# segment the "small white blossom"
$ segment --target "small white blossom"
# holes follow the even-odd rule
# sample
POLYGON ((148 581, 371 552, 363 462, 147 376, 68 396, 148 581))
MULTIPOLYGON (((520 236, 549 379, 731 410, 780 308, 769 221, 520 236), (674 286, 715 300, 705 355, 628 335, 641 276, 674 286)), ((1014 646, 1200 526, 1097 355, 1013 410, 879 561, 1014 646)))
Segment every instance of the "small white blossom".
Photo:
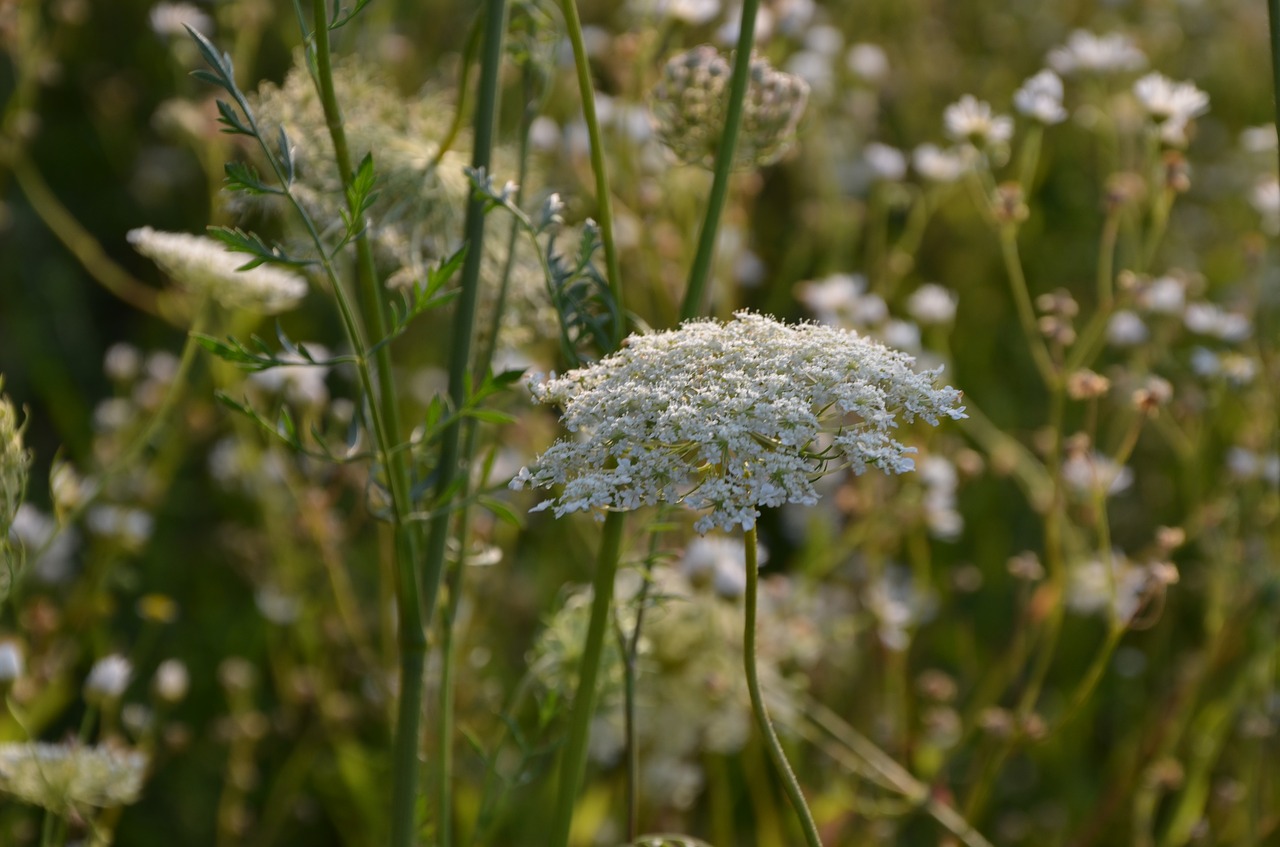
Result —
POLYGON ((858 43, 851 46, 846 55, 846 65, 854 75, 867 82, 873 83, 880 82, 888 76, 889 70, 889 62, 884 50, 880 46, 870 43, 858 43))
POLYGON ((1122 492, 1131 486, 1133 479, 1133 472, 1127 467, 1118 464, 1100 453, 1076 453, 1069 456, 1062 464, 1061 473, 1064 485, 1083 497, 1090 497, 1097 493, 1101 493, 1111 496, 1122 492))
POLYGON ((290 403, 311 407, 323 406, 330 399, 326 381, 330 367, 320 363, 332 357, 330 351, 322 345, 315 343, 305 343, 305 348, 313 361, 309 361, 299 353, 287 353, 279 358, 289 361, 297 361, 297 365, 278 366, 252 374, 249 380, 264 391, 273 394, 282 394, 290 403))
POLYGON ((92 700, 117 700, 122 696, 130 681, 133 671, 131 663, 124 657, 113 653, 97 661, 92 667, 84 685, 86 698, 92 700))
POLYGON ((926 143, 919 146, 913 151, 912 162, 915 171, 926 180, 941 183, 949 183, 957 180, 969 169, 969 159, 958 150, 943 150, 935 145, 926 143))
POLYGON ((1112 316, 1108 323, 1107 332, 1107 339, 1110 344, 1119 347, 1130 347, 1139 345, 1146 341, 1149 336, 1148 329, 1140 316, 1131 310, 1117 310, 1112 316))
POLYGON ((1105 613, 1109 608, 1119 621, 1129 622, 1140 608, 1154 574, 1148 568, 1135 564, 1116 550, 1111 557, 1111 575, 1108 575, 1108 565, 1098 558, 1071 567, 1067 591, 1067 606, 1074 613, 1083 615, 1105 613))
POLYGON ((153 687, 156 694, 159 698, 169 703, 176 703, 184 699, 189 689, 190 679, 189 673, 184 663, 176 659, 166 659, 157 667, 153 680, 153 687))
POLYGON ((1068 38, 1066 45, 1052 49, 1048 55, 1047 61, 1051 68, 1061 74, 1094 73, 1103 74, 1138 70, 1146 65, 1146 57, 1128 37, 1118 33, 1099 36, 1084 30, 1075 30, 1068 38))
POLYGON ((837 273, 820 280, 802 282, 796 288, 797 298, 824 324, 848 328, 863 329, 878 325, 887 319, 889 312, 887 304, 880 296, 867 292, 867 279, 859 274, 837 273))
POLYGON ((236 270, 249 261, 250 257, 227 250, 223 244, 209 237, 158 231, 146 227, 129 231, 128 239, 138 252, 153 260, 163 271, 184 287, 197 294, 211 297, 229 309, 240 309, 270 316, 296 307, 308 290, 306 281, 296 274, 277 268, 263 265, 244 271, 236 270))
POLYGON ((1138 293, 1138 305, 1146 312, 1165 315, 1182 315, 1186 305, 1186 285, 1180 278, 1165 275, 1154 280, 1138 293))
POLYGON ((1260 126, 1247 128, 1240 133, 1240 145, 1247 153, 1274 153, 1279 143, 1275 124, 1265 124, 1260 126))
POLYGON ((1197 334, 1211 336, 1227 342, 1238 342, 1248 338, 1252 330, 1249 318, 1242 314, 1226 311, 1214 304, 1205 302, 1195 302, 1187 305, 1184 315, 1184 323, 1188 330, 1197 334))
POLYGON ((731 322, 693 321, 676 330, 632 336, 624 348, 593 365, 532 386, 537 401, 562 406, 564 427, 577 438, 559 440, 512 480, 512 488, 563 486, 561 495, 540 505, 560 515, 576 511, 630 510, 660 502, 679 503, 705 513, 695 524, 695 530, 753 528, 762 506, 817 502, 814 480, 841 466, 860 474, 872 465, 892 474, 912 470, 911 449, 891 436, 899 418, 937 423, 939 417, 964 418, 958 390, 933 386, 938 371, 916 373, 910 357, 850 332, 814 324, 789 326, 755 313, 739 312, 731 322))
POLYGON ((22 676, 24 669, 24 661, 21 649, 14 641, 2 641, 0 645, 0 686, 12 683, 22 676))
POLYGON ((149 13, 149 23, 155 33, 165 38, 189 38, 187 26, 206 36, 212 36, 214 29, 213 19, 201 9, 189 3, 181 2, 160 2, 153 6, 149 13))
POLYGON ((1253 188, 1250 194, 1250 203, 1260 215, 1262 219, 1263 228, 1271 235, 1280 234, 1280 182, 1274 177, 1268 177, 1258 182, 1253 188))
POLYGON ((1001 145, 1009 142, 1013 132, 1013 123, 1010 117, 994 113, 989 103, 979 100, 966 93, 960 100, 946 107, 943 117, 946 133, 953 141, 973 143, 980 146, 1001 145))
POLYGON ((908 298, 907 310, 920 325, 948 325, 954 321, 958 299, 955 293, 936 283, 924 283, 908 298))
MULTIPOLYGON (((745 592, 746 580, 745 548, 741 538, 709 535, 693 539, 687 547, 679 563, 680 570, 692 586, 710 584, 716 594, 729 599, 740 597, 745 592)), ((767 557, 762 547, 757 549, 757 565, 762 565, 767 557)))
POLYGON ((877 178, 893 182, 900 181, 906 175, 907 163, 905 155, 896 148, 877 142, 870 142, 863 148, 863 158, 877 178))
POLYGON ((1208 111, 1209 96, 1189 82, 1176 82, 1158 73, 1150 73, 1139 79, 1134 85, 1134 93, 1148 114, 1158 124, 1162 141, 1173 146, 1181 147, 1187 144, 1186 129, 1192 120, 1208 111))
POLYGON ((1018 112, 1046 125, 1058 124, 1067 118, 1067 112, 1062 103, 1064 92, 1062 79, 1051 70, 1044 69, 1026 80, 1013 96, 1013 103, 1018 112))

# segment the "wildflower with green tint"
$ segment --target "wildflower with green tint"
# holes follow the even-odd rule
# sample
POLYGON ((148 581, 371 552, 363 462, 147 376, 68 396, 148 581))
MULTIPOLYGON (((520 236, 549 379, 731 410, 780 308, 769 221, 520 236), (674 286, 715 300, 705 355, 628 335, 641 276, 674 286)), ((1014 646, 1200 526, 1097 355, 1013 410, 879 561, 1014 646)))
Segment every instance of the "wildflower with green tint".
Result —
POLYGON ((580 437, 559 440, 511 481, 512 488, 564 486, 562 494, 536 508, 553 507, 557 517, 575 511, 630 510, 660 502, 679 503, 705 513, 694 526, 701 534, 713 528, 752 530, 763 506, 817 503, 814 480, 843 466, 862 474, 870 465, 895 474, 913 469, 912 450, 893 437, 899 418, 937 423, 940 417, 964 418, 959 390, 934 387, 937 371, 915 372, 912 358, 852 332, 814 324, 790 326, 763 315, 740 311, 731 322, 692 321, 675 330, 631 337, 625 348, 593 365, 532 386, 537 401, 562 406, 564 427, 580 437))

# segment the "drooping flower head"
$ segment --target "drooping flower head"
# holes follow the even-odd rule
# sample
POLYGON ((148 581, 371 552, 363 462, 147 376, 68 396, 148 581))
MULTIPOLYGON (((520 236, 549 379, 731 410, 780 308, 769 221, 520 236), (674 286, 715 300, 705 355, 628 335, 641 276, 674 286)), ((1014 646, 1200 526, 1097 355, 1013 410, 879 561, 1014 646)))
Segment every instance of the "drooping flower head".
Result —
POLYGON ((895 474, 913 469, 912 450, 893 437, 899 419, 937 423, 940 417, 963 418, 959 390, 934 386, 938 371, 915 372, 911 357, 849 331, 813 324, 790 326, 763 315, 740 311, 728 324, 712 320, 690 321, 678 329, 631 337, 623 349, 590 366, 531 386, 537 401, 562 407, 564 424, 574 437, 561 439, 511 481, 512 488, 563 486, 562 494, 537 508, 553 507, 557 516, 576 511, 629 510, 659 502, 680 503, 703 512, 695 530, 753 528, 761 506, 817 502, 814 480, 843 466, 862 474, 870 465, 895 474))
POLYGON ((272 315, 294 308, 307 293, 307 282, 297 274, 265 265, 242 271, 237 270, 249 260, 247 256, 229 251, 222 243, 205 236, 157 231, 148 226, 129 231, 128 239, 138 252, 150 258, 177 283, 193 293, 210 297, 230 309, 242 309, 261 314, 272 315))

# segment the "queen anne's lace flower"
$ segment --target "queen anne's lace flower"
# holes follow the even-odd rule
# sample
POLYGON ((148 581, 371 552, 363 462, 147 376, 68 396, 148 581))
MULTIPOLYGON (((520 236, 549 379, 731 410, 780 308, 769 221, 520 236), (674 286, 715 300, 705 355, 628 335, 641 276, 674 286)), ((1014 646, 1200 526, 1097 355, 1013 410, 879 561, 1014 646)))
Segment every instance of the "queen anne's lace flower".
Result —
POLYGON ((72 743, 54 744, 37 742, 0 744, 0 793, 12 795, 22 801, 39 806, 58 814, 88 806, 105 808, 131 804, 139 798, 148 762, 145 754, 105 746, 93 747, 72 743))
POLYGON ((910 449, 891 436, 899 417, 937 423, 940 417, 963 418, 959 390, 934 387, 937 371, 915 372, 912 357, 845 330, 811 324, 789 326, 762 315, 741 311, 727 324, 706 320, 687 322, 680 329, 630 337, 627 347, 593 365, 531 386, 537 401, 562 406, 564 426, 578 437, 559 440, 512 480, 511 488, 564 486, 562 495, 537 507, 553 507, 557 516, 576 511, 629 510, 664 501, 708 512, 695 523, 695 530, 753 528, 761 506, 817 502, 814 480, 842 466, 861 474, 870 465, 895 474, 913 469, 910 449))
POLYGON ((138 252, 151 259, 176 282, 194 293, 210 296, 229 309, 242 309, 263 314, 276 314, 294 308, 307 293, 307 283, 297 274, 264 265, 243 271, 236 270, 247 262, 249 257, 229 251, 219 242, 209 237, 157 231, 148 226, 129 231, 128 238, 138 252))
POLYGON ((1013 134, 1013 123, 1010 117, 994 113, 990 104, 966 93, 956 102, 948 106, 944 111, 944 122, 947 134, 954 141, 969 142, 979 146, 1000 145, 1008 142, 1013 134))

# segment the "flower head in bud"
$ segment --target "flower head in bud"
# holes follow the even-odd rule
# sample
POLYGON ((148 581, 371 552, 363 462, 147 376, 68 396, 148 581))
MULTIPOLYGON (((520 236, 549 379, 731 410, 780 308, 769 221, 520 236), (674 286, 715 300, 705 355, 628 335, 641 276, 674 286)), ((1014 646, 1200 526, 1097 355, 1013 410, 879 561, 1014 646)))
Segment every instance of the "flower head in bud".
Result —
MULTIPOLYGON (((663 77, 654 90, 651 106, 659 138, 685 163, 713 167, 725 124, 729 88, 732 72, 729 60, 711 45, 702 45, 670 58, 666 64, 663 77)), ((800 77, 774 69, 762 57, 751 59, 747 93, 734 158, 735 168, 769 165, 778 160, 789 148, 808 99, 809 85, 800 77)))
POLYGON ((105 746, 84 746, 78 743, 48 744, 50 743, 0 743, 0 793, 9 794, 24 802, 42 807, 56 814, 63 814, 86 807, 111 808, 135 803, 140 795, 148 761, 144 753, 105 746))
POLYGON ((90 701, 118 701, 128 686, 133 672, 131 663, 125 658, 117 654, 111 654, 97 661, 91 669, 84 686, 85 698, 90 701))
POLYGON ((237 270, 247 262, 247 256, 230 252, 219 242, 211 238, 180 233, 167 233, 144 227, 129 231, 128 239, 139 252, 151 259, 176 282, 195 294, 210 297, 229 309, 237 309, 269 315, 286 311, 297 306, 307 291, 306 280, 293 273, 264 265, 246 270, 237 270))
POLYGON ((558 441, 512 480, 512 488, 564 486, 562 494, 539 507, 554 507, 557 516, 577 511, 629 510, 659 502, 680 503, 704 513, 694 526, 699 531, 754 527, 761 506, 817 502, 814 480, 842 466, 862 474, 870 465, 895 474, 913 469, 911 450, 892 436, 900 418, 937 423, 940 417, 964 418, 958 390, 933 385, 939 371, 915 372, 912 358, 849 331, 813 324, 789 326, 762 315, 739 311, 727 325, 711 320, 690 321, 676 330, 633 336, 623 349, 590 366, 532 386, 537 401, 562 407, 564 425, 578 437, 558 441))

